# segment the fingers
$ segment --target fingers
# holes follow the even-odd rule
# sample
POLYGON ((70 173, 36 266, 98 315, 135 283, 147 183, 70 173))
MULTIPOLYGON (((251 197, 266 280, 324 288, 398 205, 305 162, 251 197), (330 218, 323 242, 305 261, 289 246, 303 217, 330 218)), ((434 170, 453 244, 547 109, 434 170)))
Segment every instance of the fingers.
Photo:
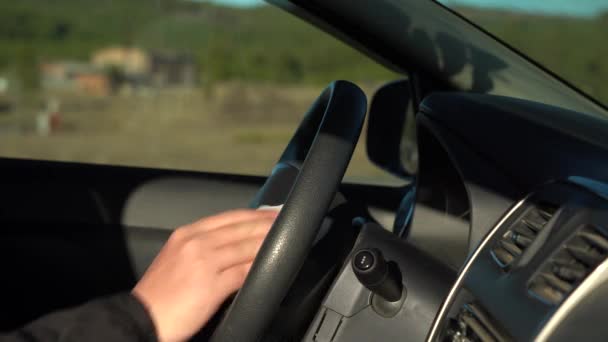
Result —
POLYGON ((222 246, 240 241, 246 239, 264 236, 267 234, 275 220, 275 217, 272 216, 268 217, 263 217, 250 221, 241 222, 217 228, 209 232, 204 233, 206 238, 217 246, 222 246))
POLYGON ((219 284, 221 284, 219 291, 220 291, 223 298, 227 297, 242 287, 248 273, 253 263, 249 262, 249 263, 240 264, 225 270, 220 275, 219 279, 219 284))
POLYGON ((214 258, 217 262, 218 270, 221 272, 237 265, 253 261, 264 240, 264 237, 254 237, 256 238, 247 239, 220 247, 215 252, 214 258))
POLYGON ((213 216, 211 216, 200 220, 188 225, 186 229, 193 232, 200 232, 211 231, 215 229, 233 224, 245 222, 257 219, 277 217, 278 212, 269 210, 239 209, 227 211, 213 216))
POLYGON ((159 340, 186 341, 209 320, 219 305, 230 295, 242 287, 253 261, 276 217, 278 212, 241 209, 227 212, 203 219, 174 231, 133 291, 148 308, 156 327, 159 340))

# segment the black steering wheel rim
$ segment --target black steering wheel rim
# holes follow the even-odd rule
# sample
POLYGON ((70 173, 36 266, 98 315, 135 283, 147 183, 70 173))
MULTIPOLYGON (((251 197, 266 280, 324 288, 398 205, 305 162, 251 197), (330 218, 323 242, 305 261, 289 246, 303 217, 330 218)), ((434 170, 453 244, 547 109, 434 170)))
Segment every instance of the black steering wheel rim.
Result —
POLYGON ((278 170, 287 165, 297 165, 299 171, 290 189, 283 189, 286 200, 280 213, 263 244, 241 289, 225 314, 213 335, 212 341, 257 341, 272 321, 313 244, 326 213, 340 184, 351 158, 364 122, 367 106, 366 97, 362 90, 354 84, 346 81, 334 81, 324 90, 311 107, 289 143, 272 173, 254 201, 255 206, 263 204, 279 204, 269 202, 281 200, 281 196, 272 193, 273 180, 280 177, 278 170))

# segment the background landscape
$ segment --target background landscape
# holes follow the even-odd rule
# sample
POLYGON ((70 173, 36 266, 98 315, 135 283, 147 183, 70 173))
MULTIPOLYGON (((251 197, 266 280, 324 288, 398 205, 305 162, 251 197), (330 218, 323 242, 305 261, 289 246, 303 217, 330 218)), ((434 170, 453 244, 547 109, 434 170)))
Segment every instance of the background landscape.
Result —
MULTIPOLYGON (((229 7, 216 4, 178 0, 147 1, 143 0, 104 1, 82 0, 21 0, 0 2, 0 156, 87 162, 253 174, 267 174, 308 106, 332 79, 349 79, 362 86, 369 96, 378 85, 403 76, 390 72, 333 38, 292 16, 270 6, 229 7)), ((604 34, 608 31, 608 13, 589 16, 532 15, 499 10, 459 7, 463 14, 564 77, 598 100, 608 103, 608 45, 604 34)), ((377 180, 387 177, 367 161, 360 143, 349 172, 351 178, 377 180)))

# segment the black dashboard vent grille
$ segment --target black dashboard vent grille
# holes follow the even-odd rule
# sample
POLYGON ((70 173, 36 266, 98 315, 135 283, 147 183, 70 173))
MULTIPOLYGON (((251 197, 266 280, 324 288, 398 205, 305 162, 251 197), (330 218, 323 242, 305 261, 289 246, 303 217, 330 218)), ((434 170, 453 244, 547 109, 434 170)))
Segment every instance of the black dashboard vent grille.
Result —
POLYGON ((558 304, 564 300, 599 264, 605 260, 608 255, 608 238, 597 228, 590 226, 584 226, 573 236, 566 241, 549 260, 545 261, 540 270, 530 281, 529 288, 532 294, 546 302, 552 304, 558 304))
POLYGON ((533 204, 526 212, 521 219, 514 223, 495 243, 491 251, 494 258, 501 267, 508 268, 525 250, 534 240, 536 237, 544 228, 557 210, 555 206, 544 204, 533 204))
POLYGON ((479 341, 483 342, 496 341, 505 341, 509 340, 499 327, 495 324, 493 319, 476 303, 464 304, 456 317, 452 319, 444 336, 443 341, 479 341))

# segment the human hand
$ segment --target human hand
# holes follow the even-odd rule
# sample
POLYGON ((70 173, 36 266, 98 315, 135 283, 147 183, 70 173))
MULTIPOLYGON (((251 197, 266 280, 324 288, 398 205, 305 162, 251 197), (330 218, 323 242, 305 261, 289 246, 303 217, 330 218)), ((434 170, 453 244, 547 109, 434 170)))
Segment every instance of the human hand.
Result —
POLYGON ((274 211, 241 209, 226 212, 203 219, 175 230, 132 292, 147 308, 155 324, 158 340, 162 342, 171 342, 187 340, 199 331, 215 313, 226 298, 240 288, 263 241, 278 213, 274 211))

